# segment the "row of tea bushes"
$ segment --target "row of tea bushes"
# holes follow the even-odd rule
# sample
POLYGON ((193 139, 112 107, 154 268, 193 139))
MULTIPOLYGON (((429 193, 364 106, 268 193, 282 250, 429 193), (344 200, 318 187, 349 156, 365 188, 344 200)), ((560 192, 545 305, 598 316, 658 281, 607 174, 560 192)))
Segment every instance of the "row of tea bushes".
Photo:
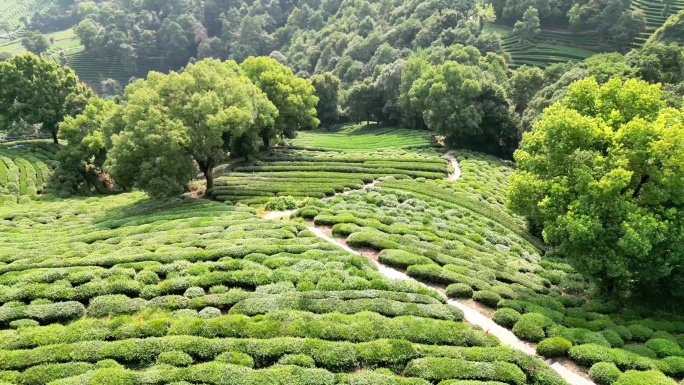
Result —
MULTIPOLYGON (((408 275, 425 282, 444 286, 448 296, 465 300, 473 300, 492 311, 495 322, 510 329, 521 339, 540 343, 538 353, 548 357, 566 356, 587 368, 596 363, 617 363, 620 370, 658 370, 675 379, 683 375, 684 319, 673 317, 656 318, 637 309, 624 310, 616 303, 597 300, 587 301, 589 287, 571 267, 562 261, 541 257, 540 242, 532 237, 517 218, 505 211, 505 189, 496 187, 509 173, 503 163, 482 155, 467 153, 461 158, 466 165, 462 179, 454 183, 427 181, 385 181, 369 191, 354 193, 323 202, 311 201, 294 215, 311 221, 320 226, 331 226, 334 237, 345 237, 349 246, 376 249, 381 263, 406 271, 408 275), (459 186, 463 181, 482 185, 495 199, 481 199, 472 194, 478 191, 474 186, 459 186), (476 164, 482 172, 467 169, 469 165, 476 164), (594 352, 583 359, 576 352, 594 352), (488 178, 492 170, 498 170, 498 177, 488 178), (482 162, 494 164, 481 166, 482 162)), ((625 373, 625 378, 650 378, 651 374, 625 373)))
POLYGON ((260 155, 259 159, 248 165, 239 165, 216 179, 215 187, 208 192, 219 201, 238 202, 249 204, 265 204, 274 196, 291 196, 299 200, 309 197, 314 198, 323 198, 352 189, 359 189, 379 178, 389 176, 402 179, 413 178, 442 179, 449 171, 448 160, 434 149, 426 149, 418 151, 392 150, 369 152, 349 152, 279 149, 260 155))
POLYGON ((89 195, 107 192, 100 186, 90 185, 82 176, 69 174, 59 171, 56 156, 60 146, 44 141, 28 141, 0 144, 0 204, 11 204, 19 202, 24 203, 45 198, 53 199, 57 197, 65 198, 75 195, 89 195))
POLYGON ((446 304, 439 294, 414 282, 389 280, 380 275, 370 260, 345 251, 314 236, 303 223, 267 221, 256 216, 254 208, 186 198, 152 202, 139 193, 102 197, 80 198, 0 208, 0 378, 0 382, 31 385, 91 383, 98 384, 154 384, 181 382, 224 384, 431 384, 442 380, 495 381, 511 384, 565 385, 564 381, 539 359, 500 347, 496 337, 462 322, 463 312, 446 304), (469 371, 441 373, 444 363, 437 358, 447 359, 469 371))

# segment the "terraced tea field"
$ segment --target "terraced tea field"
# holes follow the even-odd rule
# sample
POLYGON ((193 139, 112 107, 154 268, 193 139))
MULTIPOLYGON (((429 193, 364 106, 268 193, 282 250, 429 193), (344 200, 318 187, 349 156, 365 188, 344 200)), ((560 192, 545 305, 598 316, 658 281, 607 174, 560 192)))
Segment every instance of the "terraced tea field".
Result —
POLYGON ((385 265, 400 271, 491 317, 497 324, 510 329, 518 338, 538 344, 536 352, 549 358, 560 357, 570 358, 600 384, 603 372, 625 380, 618 384, 675 384, 664 375, 676 378, 684 377, 684 319, 672 316, 659 316, 635 306, 626 311, 616 302, 590 299, 588 284, 563 261, 543 257, 543 245, 528 233, 522 220, 508 213, 505 206, 506 179, 512 170, 504 163, 494 158, 467 151, 457 151, 463 177, 455 182, 440 180, 387 180, 370 188, 322 201, 311 201, 294 213, 293 217, 309 221, 344 244, 385 265), (628 382, 635 376, 646 382, 628 382))
POLYGON ((59 147, 46 141, 29 141, 27 142, 15 142, 7 144, 0 144, 0 205, 19 202, 25 203, 48 196, 54 198, 55 196, 66 197, 73 195, 91 194, 96 190, 96 186, 91 186, 82 178, 76 178, 72 176, 60 175, 53 175, 58 163, 55 158, 59 147))
POLYGON ((289 141, 292 146, 313 149, 352 151, 374 151, 380 149, 397 149, 422 148, 434 146, 430 141, 430 131, 413 130, 394 128, 378 128, 373 125, 360 124, 343 126, 336 129, 321 129, 314 131, 300 131, 297 138, 289 141))
MULTIPOLYGON (((214 188, 209 191, 210 195, 221 201, 250 204, 262 204, 277 196, 291 196, 298 200, 306 198, 322 198, 351 189, 358 189, 380 178, 390 176, 401 179, 410 178, 441 179, 449 172, 448 159, 433 149, 426 149, 410 151, 400 150, 392 150, 369 152, 352 151, 348 152, 317 150, 278 149, 259 157, 258 161, 248 165, 238 165, 227 170, 224 175, 216 179, 214 188)), ((389 140, 395 144, 393 135, 389 140)))
POLYGON ((0 208, 0 325, 0 382, 23 384, 141 384, 186 382, 213 384, 382 384, 566 384, 563 380, 540 359, 501 346, 494 336, 462 322, 463 312, 446 304, 440 295, 412 282, 385 279, 368 259, 349 253, 318 238, 301 223, 265 221, 246 208, 193 199, 152 202, 137 192, 115 196, 47 202, 0 208))

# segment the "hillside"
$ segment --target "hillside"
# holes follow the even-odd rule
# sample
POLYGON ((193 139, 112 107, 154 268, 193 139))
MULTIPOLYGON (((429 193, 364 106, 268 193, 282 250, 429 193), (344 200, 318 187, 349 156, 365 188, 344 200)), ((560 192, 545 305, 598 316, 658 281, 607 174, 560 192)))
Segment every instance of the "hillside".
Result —
MULTIPOLYGON (((280 214, 262 210, 268 199, 236 200, 256 206, 263 217, 293 217, 278 221, 261 219, 253 207, 186 198, 155 202, 138 193, 28 203, 0 208, 0 302, 0 370, 3 382, 39 384, 104 383, 109 375, 131 384, 154 382, 197 381, 213 384, 282 384, 290 382, 305 384, 461 384, 458 380, 498 381, 507 384, 565 384, 561 377, 540 359, 525 355, 534 349, 514 337, 533 343, 560 336, 574 345, 566 354, 585 372, 596 362, 613 362, 620 370, 657 368, 674 378, 684 374, 665 346, 677 346, 684 329, 684 318, 641 316, 637 308, 625 312, 611 302, 587 300, 589 286, 567 263, 543 257, 543 245, 526 231, 524 220, 507 211, 505 193, 511 170, 506 162, 468 150, 454 151, 460 173, 446 179, 448 159, 433 155, 443 169, 438 175, 416 174, 416 166, 393 172, 379 171, 364 172, 370 179, 348 184, 314 157, 323 156, 334 165, 346 158, 344 167, 362 166, 375 156, 364 143, 373 142, 388 163, 414 161, 433 149, 400 149, 396 147, 425 147, 423 135, 369 129, 309 133, 293 141, 298 150, 276 150, 255 169, 229 163, 222 178, 239 178, 242 192, 271 186, 275 195, 296 195, 299 209, 280 214), (291 183, 302 192, 315 192, 314 185, 331 189, 317 199, 294 193, 283 178, 294 173, 288 167, 296 167, 299 180, 291 183), (514 333, 483 323, 475 315, 486 316, 514 333), (358 147, 334 137, 358 134, 358 147)), ((562 371, 569 383, 584 380, 562 371)), ((563 360, 553 365, 561 371, 563 360)))

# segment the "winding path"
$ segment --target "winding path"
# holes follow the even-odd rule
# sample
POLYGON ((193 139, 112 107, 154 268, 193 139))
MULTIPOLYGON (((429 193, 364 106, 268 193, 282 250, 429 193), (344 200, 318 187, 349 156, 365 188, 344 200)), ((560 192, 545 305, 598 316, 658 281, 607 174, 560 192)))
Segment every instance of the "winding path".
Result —
POLYGON ((454 169, 454 173, 449 176, 449 181, 455 181, 461 178, 461 170, 457 160, 455 156, 455 151, 450 151, 446 153, 449 157, 451 165, 454 169))
MULTIPOLYGON (((368 258, 374 262, 379 272, 389 279, 402 280, 410 280, 430 289, 437 291, 446 300, 448 304, 456 307, 462 311, 467 322, 480 327, 497 337, 503 344, 530 355, 537 355, 534 347, 518 338, 509 330, 499 325, 482 313, 458 301, 450 299, 443 293, 434 287, 414 279, 402 272, 382 264, 374 259, 368 258)), ((571 385, 596 385, 595 383, 572 371, 558 362, 546 360, 550 367, 554 370, 571 385)), ((318 237, 328 242, 332 243, 353 254, 363 256, 359 252, 349 247, 346 243, 331 238, 320 229, 314 226, 308 226, 308 229, 318 237)), ((451 181, 457 181, 461 176, 461 170, 453 151, 446 152, 455 171, 447 178, 451 181)), ((271 212, 264 215, 264 219, 287 219, 295 210, 280 212, 271 212)), ((333 195, 329 199, 352 192, 350 191, 333 195)), ((374 186, 376 182, 364 186, 364 189, 374 186)))

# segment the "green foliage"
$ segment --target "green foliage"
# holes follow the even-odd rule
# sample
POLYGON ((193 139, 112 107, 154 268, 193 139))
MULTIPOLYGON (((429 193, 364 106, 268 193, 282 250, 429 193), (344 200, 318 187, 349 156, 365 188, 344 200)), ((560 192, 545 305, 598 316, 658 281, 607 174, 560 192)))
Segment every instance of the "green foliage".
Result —
MULTIPOLYGON (((473 289, 469 285, 462 283, 455 283, 447 286, 445 293, 450 297, 457 298, 463 298, 465 299, 473 297, 473 289)), ((479 299, 482 301, 482 298, 479 299)))
POLYGON ((521 20, 517 21, 514 26, 513 34, 518 36, 522 44, 523 40, 530 40, 536 38, 541 32, 540 26, 540 22, 537 9, 531 6, 530 5, 524 13, 521 20))
POLYGON ((543 340, 539 342, 536 349, 537 353, 542 356, 547 357, 561 357, 566 355, 572 346, 571 342, 561 337, 552 337, 543 340))
POLYGON ((473 299, 485 305, 495 308, 501 299, 501 296, 495 292, 487 290, 478 291, 473 295, 473 299))
POLYGON ((85 85, 79 82, 73 70, 32 54, 22 54, 0 63, 0 81, 3 85, 3 92, 0 98, 0 118, 4 121, 3 129, 7 128, 12 124, 22 121, 31 124, 42 124, 42 130, 52 135, 53 139, 57 143, 58 124, 67 116, 72 116, 81 112, 92 92, 85 85))
POLYGON ((546 335, 545 328, 551 325, 551 321, 546 316, 535 313, 530 313, 526 314, 523 314, 513 327, 512 332, 518 337, 522 339, 534 342, 540 342, 546 335))
POLYGON ((28 51, 36 55, 40 55, 48 51, 50 45, 48 41, 43 34, 38 31, 29 31, 22 37, 21 42, 22 46, 28 51))
POLYGON ((640 372, 641 371, 629 370, 620 376, 618 380, 613 384, 618 385, 674 385, 677 383, 658 371, 653 370, 640 372))
POLYGON ((285 365, 294 365, 306 368, 315 368, 315 362, 313 358, 307 355, 303 354, 290 354, 282 356, 278 361, 278 364, 285 365))
POLYGON ((251 356, 241 352, 224 352, 216 357, 216 361, 223 362, 230 364, 251 368, 254 367, 254 361, 251 356))
POLYGON ((411 86, 408 97, 417 110, 425 111, 424 118, 429 128, 445 137, 445 144, 452 146, 465 146, 501 155, 510 155, 518 142, 518 130, 510 111, 505 90, 478 67, 466 65, 453 61, 448 61, 441 65, 425 69, 422 74, 411 86), (458 114, 451 113, 455 110, 460 110, 458 114))
POLYGON ((273 59, 264 57, 250 57, 240 65, 245 74, 268 98, 278 111, 273 124, 262 124, 260 135, 264 143, 264 147, 268 149, 271 139, 286 137, 291 138, 295 137, 297 131, 303 129, 316 129, 320 122, 316 116, 316 106, 319 100, 314 94, 316 90, 309 80, 299 78, 294 75, 291 69, 273 59))
POLYGON ((614 364, 606 362, 598 362, 591 367, 588 373, 591 379, 598 385, 611 385, 616 382, 622 373, 614 364))
POLYGON ((331 125, 337 122, 340 114, 339 107, 340 79, 328 72, 329 73, 315 75, 311 77, 311 82, 315 90, 315 95, 318 99, 318 102, 316 106, 317 117, 322 124, 327 125, 331 125))
POLYGON ((111 134, 105 125, 114 119, 113 114, 117 107, 115 103, 98 98, 90 98, 82 113, 75 117, 67 116, 59 125, 58 138, 67 142, 68 146, 62 148, 58 155, 61 168, 68 171, 84 173, 93 172, 93 168, 101 168, 106 160, 107 143, 111 134))
POLYGON ((654 351, 660 358, 671 356, 677 356, 681 354, 681 349, 677 343, 666 339, 660 339, 656 338, 648 340, 645 344, 645 347, 650 349, 654 351))
POLYGON ((508 308, 501 308, 494 312, 492 316, 492 320, 498 324, 505 327, 509 328, 513 328, 515 324, 520 320, 521 314, 515 310, 508 308))
POLYGON ((225 137, 238 138, 258 134, 262 128, 272 126, 278 112, 270 101, 242 72, 235 62, 224 62, 208 59, 188 66, 180 73, 173 72, 168 75, 153 73, 145 80, 140 80, 126 87, 126 102, 121 105, 122 125, 118 134, 112 137, 113 146, 109 152, 105 168, 122 185, 139 187, 154 197, 174 196, 182 192, 193 176, 194 160, 206 177, 207 188, 213 188, 213 168, 226 156, 223 148, 225 137))
POLYGON ((296 208, 297 204, 295 200, 292 196, 280 196, 272 198, 268 201, 264 207, 266 210, 273 211, 279 211, 292 210, 296 208))
POLYGON ((544 226, 544 237, 583 274, 592 279, 605 290, 634 288, 633 294, 647 295, 649 289, 667 287, 671 296, 678 296, 678 285, 672 285, 672 270, 664 271, 657 266, 643 263, 644 258, 667 260, 669 265, 678 266, 681 252, 663 246, 679 236, 678 229, 669 227, 680 220, 675 211, 667 209, 677 200, 667 192, 678 187, 668 175, 679 171, 674 157, 679 148, 669 122, 677 119, 679 112, 663 108, 659 87, 635 80, 622 81, 615 78, 601 87, 593 77, 572 84, 564 102, 550 107, 531 132, 526 134, 515 157, 519 165, 511 180, 509 205, 517 213, 528 216, 544 226), (649 165, 654 161, 675 167, 656 170, 649 165), (599 200, 605 204, 598 205, 581 203, 599 200))
POLYGON ((191 356, 181 351, 165 351, 160 354, 157 358, 157 364, 166 364, 177 367, 184 367, 192 364, 194 360, 191 356))

